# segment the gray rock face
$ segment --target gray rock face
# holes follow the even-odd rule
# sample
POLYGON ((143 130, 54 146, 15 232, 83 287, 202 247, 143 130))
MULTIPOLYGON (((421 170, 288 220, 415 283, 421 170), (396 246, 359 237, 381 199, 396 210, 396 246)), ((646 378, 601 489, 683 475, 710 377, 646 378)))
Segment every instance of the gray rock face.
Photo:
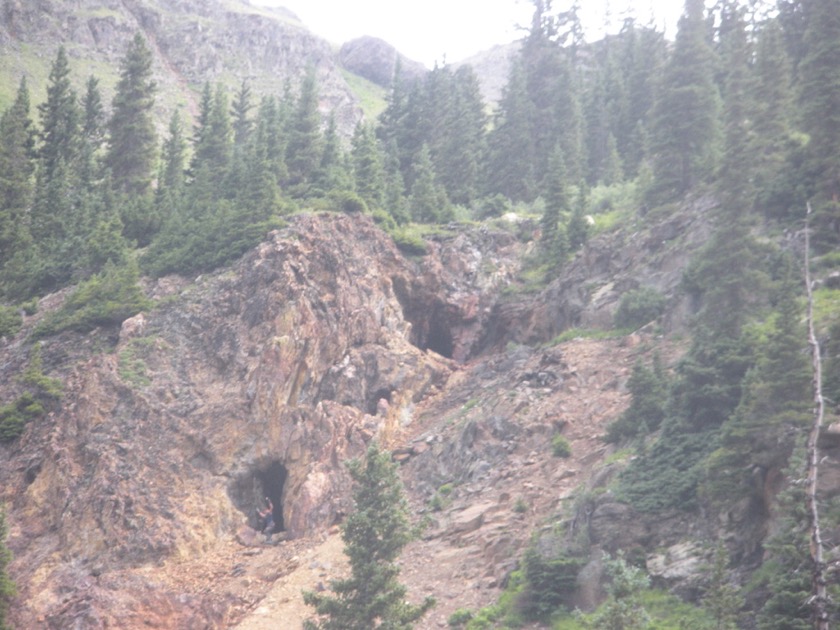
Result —
POLYGON ((385 87, 390 87, 393 81, 396 65, 399 59, 400 65, 401 77, 404 82, 411 83, 421 79, 428 71, 423 64, 409 59, 399 53, 396 48, 382 39, 367 36, 352 40, 343 44, 339 52, 338 58, 341 65, 348 70, 371 81, 376 84, 385 87))
POLYGON ((496 46, 453 64, 454 69, 467 65, 471 66, 479 81, 482 96, 487 103, 497 103, 501 98, 503 90, 507 83, 512 62, 520 54, 521 42, 513 42, 509 44, 496 46))

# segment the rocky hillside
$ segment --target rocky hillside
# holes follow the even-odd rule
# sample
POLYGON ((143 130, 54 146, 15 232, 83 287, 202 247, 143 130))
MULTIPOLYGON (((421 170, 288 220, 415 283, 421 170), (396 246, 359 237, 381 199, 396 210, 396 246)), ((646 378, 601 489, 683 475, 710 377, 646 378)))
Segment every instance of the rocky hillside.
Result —
MULTIPOLYGON (((18 627, 227 627, 245 618, 276 619, 285 582, 307 569, 316 586, 339 570, 339 560, 304 561, 349 509, 349 479, 343 463, 376 437, 394 451, 418 516, 425 515, 426 535, 406 552, 404 576, 416 596, 433 594, 440 602, 427 627, 438 627, 454 609, 491 603, 527 543, 546 521, 584 524, 595 547, 669 550, 647 562, 655 577, 690 593, 704 552, 694 543, 701 530, 678 517, 648 521, 601 491, 622 460, 600 438, 627 403, 626 385, 633 362, 656 348, 671 362, 679 356, 687 306, 676 289, 684 262, 708 235, 709 201, 700 200, 637 230, 609 232, 591 241, 559 280, 537 295, 515 293, 519 267, 529 245, 527 224, 452 230, 432 239, 426 256, 407 259, 367 216, 300 215, 227 270, 194 279, 167 277, 145 286, 156 307, 122 323, 121 329, 58 335, 42 342, 44 372, 65 384, 60 407, 43 420, 32 422, 18 442, 0 446, 0 500, 8 504, 14 577, 21 592, 13 619, 18 627), (556 343, 551 338, 569 327, 607 328, 622 293, 641 284, 656 287, 671 299, 658 336, 644 330, 623 338, 556 343), (263 496, 272 496, 285 542, 267 548, 254 538, 253 509, 263 496), (553 457, 549 443, 556 433, 570 440, 571 459, 553 457)), ((66 298, 66 292, 45 297, 16 338, 3 340, 0 386, 4 399, 13 399, 32 348, 26 334, 66 298)), ((578 593, 582 607, 599 601, 598 567, 578 593)))
POLYGON ((283 9, 256 8, 243 0, 110 0, 106 1, 12 0, 4 4, 0 20, 0 56, 4 61, 0 73, 0 108, 5 108, 11 101, 21 77, 26 76, 33 93, 33 103, 41 102, 51 64, 59 45, 65 46, 78 84, 80 88, 91 74, 101 79, 106 104, 110 103, 121 59, 131 38, 138 32, 143 34, 153 51, 155 78, 159 87, 157 103, 160 121, 165 124, 173 108, 180 106, 195 115, 201 88, 205 82, 222 83, 234 89, 247 78, 255 93, 282 95, 286 80, 295 86, 310 65, 316 67, 323 113, 334 112, 341 131, 349 134, 362 114, 357 98, 348 86, 331 45, 311 32, 291 13, 283 9))

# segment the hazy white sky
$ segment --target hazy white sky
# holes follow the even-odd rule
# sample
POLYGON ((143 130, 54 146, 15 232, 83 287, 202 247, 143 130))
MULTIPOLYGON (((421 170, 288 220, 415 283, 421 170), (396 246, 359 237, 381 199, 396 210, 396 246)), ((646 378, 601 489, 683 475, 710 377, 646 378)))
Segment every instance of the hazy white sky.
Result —
MULTIPOLYGON (((252 4, 267 6, 283 6, 291 10, 315 33, 334 43, 341 43, 362 35, 376 36, 386 40, 407 56, 431 67, 437 61, 455 62, 500 43, 507 43, 522 36, 523 32, 516 27, 529 24, 533 4, 528 0, 425 0, 412 2, 396 0, 251 0, 252 4)), ((660 30, 665 29, 668 38, 673 39, 677 20, 682 11, 683 0, 580 0, 584 25, 588 30, 604 23, 606 8, 610 9, 614 30, 621 22, 622 17, 631 5, 638 21, 645 24, 652 18, 660 30)), ((570 6, 572 0, 554 0, 553 11, 570 6)))

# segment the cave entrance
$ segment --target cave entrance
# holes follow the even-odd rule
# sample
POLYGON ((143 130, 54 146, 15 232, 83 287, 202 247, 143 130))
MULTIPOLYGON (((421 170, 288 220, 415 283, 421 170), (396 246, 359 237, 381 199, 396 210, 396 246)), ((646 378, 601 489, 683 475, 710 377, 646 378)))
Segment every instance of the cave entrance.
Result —
POLYGON ((283 508, 284 502, 284 488, 288 473, 286 467, 278 460, 272 460, 238 477, 230 487, 229 494, 235 506, 248 515, 249 525, 257 530, 260 526, 257 515, 257 510, 266 507, 265 498, 270 499, 273 505, 273 515, 275 523, 275 532, 284 530, 283 508))
POLYGON ((273 515, 276 526, 276 531, 284 531, 283 510, 283 491, 287 475, 286 468, 279 461, 274 461, 264 470, 257 472, 256 476, 260 486, 263 491, 260 498, 263 502, 268 497, 274 506, 273 515))
POLYGON ((429 324, 428 335, 425 346, 429 349, 446 358, 452 358, 453 352, 453 341, 451 332, 448 326, 448 322, 442 308, 438 307, 434 312, 429 324))

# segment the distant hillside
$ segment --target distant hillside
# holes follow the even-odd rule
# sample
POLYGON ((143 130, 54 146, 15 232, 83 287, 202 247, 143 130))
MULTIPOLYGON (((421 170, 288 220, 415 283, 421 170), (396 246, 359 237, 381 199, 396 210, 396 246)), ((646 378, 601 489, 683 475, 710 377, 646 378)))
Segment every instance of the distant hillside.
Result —
POLYGON ((512 60, 520 53, 521 42, 517 41, 507 44, 495 46, 488 50, 480 52, 466 59, 452 64, 455 69, 460 66, 471 65, 480 82, 482 95, 487 104, 493 104, 499 101, 508 79, 512 60))
POLYGON ((155 57, 155 73, 159 89, 157 99, 160 120, 165 121, 173 108, 181 106, 191 115, 195 113, 198 95, 204 82, 221 83, 233 88, 246 78, 256 94, 281 94, 287 81, 295 87, 309 65, 317 68, 322 113, 335 112, 340 130, 348 134, 363 115, 359 102, 344 78, 330 44, 306 29, 296 16, 287 10, 258 8, 239 0, 179 0, 175 2, 160 0, 80 0, 70 3, 54 0, 25 1, 11 0, 5 3, 0 21, 0 110, 10 105, 22 75, 27 77, 34 103, 42 102, 51 64, 60 44, 66 48, 77 85, 81 86, 91 74, 100 79, 105 99, 109 104, 116 83, 119 64, 130 38, 139 30, 148 41, 155 57))

